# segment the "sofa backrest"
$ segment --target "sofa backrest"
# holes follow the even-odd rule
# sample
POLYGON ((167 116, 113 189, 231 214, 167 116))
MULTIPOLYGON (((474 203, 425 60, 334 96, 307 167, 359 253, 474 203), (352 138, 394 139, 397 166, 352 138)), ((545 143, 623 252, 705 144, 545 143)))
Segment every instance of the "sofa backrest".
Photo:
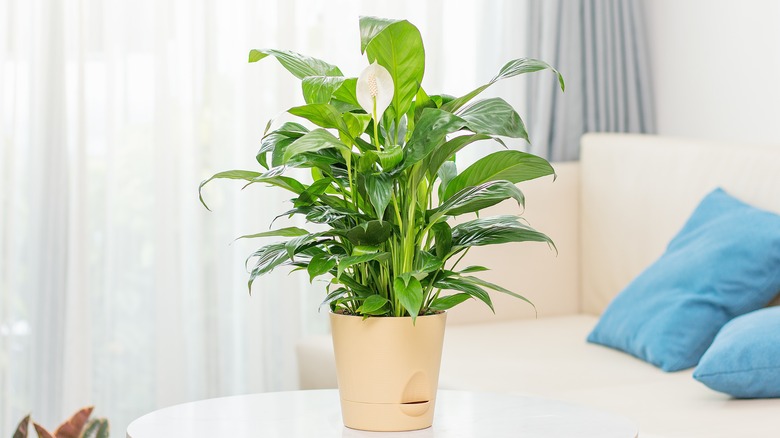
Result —
POLYGON ((661 255, 670 239, 677 233, 702 198, 717 187, 754 206, 780 213, 780 145, 756 146, 644 135, 614 134, 586 134, 582 139, 580 170, 580 244, 581 311, 599 315, 611 300, 638 274, 661 255))

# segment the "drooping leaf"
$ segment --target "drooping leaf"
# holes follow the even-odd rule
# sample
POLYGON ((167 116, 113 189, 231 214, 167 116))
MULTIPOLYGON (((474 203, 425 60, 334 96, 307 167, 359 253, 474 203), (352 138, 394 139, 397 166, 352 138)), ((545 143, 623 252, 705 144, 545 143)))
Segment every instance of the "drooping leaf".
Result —
POLYGON ((272 49, 252 49, 249 54, 249 63, 256 62, 268 56, 272 56, 276 58, 282 66, 299 79, 303 79, 308 76, 343 76, 339 68, 324 61, 289 51, 272 49))
POLYGON ((383 173, 379 174, 367 174, 365 177, 365 181, 366 191, 370 201, 376 213, 377 218, 381 220, 387 207, 391 200, 393 187, 393 181, 389 175, 383 173))
POLYGON ((529 300, 525 297, 509 290, 503 287, 476 277, 469 276, 459 278, 462 280, 470 283, 476 285, 489 288, 508 295, 512 296, 521 300, 531 305, 534 309, 536 311, 535 305, 529 300))
POLYGON ((459 293, 457 294, 439 297, 433 300, 433 301, 429 307, 430 310, 437 311, 442 311, 447 310, 473 297, 469 294, 465 293, 459 293))
POLYGON ((435 222, 442 217, 446 215, 455 216, 466 213, 474 212, 489 207, 509 198, 515 199, 521 207, 524 205, 524 197, 521 191, 513 184, 507 181, 502 180, 500 181, 490 181, 477 186, 467 187, 456 193, 445 201, 438 208, 428 211, 431 215, 430 221, 435 222))
POLYGON ((385 242, 392 236, 393 230, 393 226, 389 221, 375 220, 361 223, 347 231, 346 235, 350 242, 358 246, 374 246, 385 242))
POLYGON ((308 76, 302 79, 302 90, 305 102, 308 104, 325 104, 329 103, 334 93, 344 82, 347 78, 336 76, 308 76))
POLYGON ((480 218, 456 225, 453 229, 453 247, 481 246, 514 242, 534 241, 547 243, 554 248, 552 240, 547 236, 520 222, 516 216, 504 215, 487 218, 480 218))
POLYGON ((458 113, 460 117, 467 121, 468 128, 478 134, 499 135, 514 138, 521 138, 528 141, 528 136, 523 121, 517 112, 504 99, 498 98, 491 98, 475 102, 468 106, 458 113))
POLYGON ((254 238, 267 237, 296 237, 309 234, 309 231, 296 227, 288 227, 279 229, 255 234, 245 235, 240 236, 235 240, 242 239, 254 238))
POLYGON ((308 206, 312 205, 320 199, 321 195, 325 193, 327 189, 331 187, 333 179, 329 177, 316 180, 293 201, 294 207, 308 206))
POLYGON ((475 265, 474 266, 470 266, 459 271, 459 273, 467 273, 480 272, 489 270, 489 269, 483 266, 475 265))
POLYGON ((471 165, 449 183, 442 199, 446 200, 459 191, 470 186, 475 186, 492 181, 504 180, 513 183, 517 183, 548 175, 554 174, 554 170, 547 160, 534 155, 514 150, 499 151, 486 156, 471 165))
POLYGON ((376 294, 367 297, 362 304, 356 311, 358 314, 367 315, 382 315, 388 312, 386 306, 388 302, 387 298, 376 294))
MULTIPOLYGON (((299 124, 292 122, 286 122, 279 128, 267 134, 262 138, 260 148, 256 155, 257 162, 268 169, 267 158, 267 152, 273 152, 275 156, 281 157, 283 153, 283 149, 291 143, 297 138, 305 134, 309 130, 299 124)), ((279 165, 279 163, 273 164, 271 165, 279 165)))
POLYGON ((395 122, 399 123, 403 114, 409 109, 423 78, 425 66, 425 56, 423 43, 419 30, 406 20, 388 22, 389 20, 378 20, 371 17, 361 17, 360 21, 361 33, 361 41, 368 40, 364 48, 370 63, 377 62, 389 71, 393 81, 394 89, 392 104, 395 114, 395 122))
POLYGON ((215 179, 233 179, 249 181, 253 181, 253 179, 261 176, 262 174, 258 172, 241 170, 232 170, 220 172, 201 182, 198 189, 200 201, 205 208, 210 211, 210 209, 205 202, 202 195, 202 189, 206 184, 215 179))
POLYGON ((319 306, 320 308, 324 305, 328 305, 333 301, 348 295, 349 291, 345 288, 341 287, 329 292, 325 298, 319 306))
POLYGON ((284 161, 287 162, 297 155, 306 152, 312 152, 327 148, 335 148, 341 150, 349 150, 347 146, 329 132, 323 129, 316 129, 299 138, 289 146, 287 148, 284 155, 284 161))
POLYGON ((434 285, 436 287, 445 290, 454 290, 463 292, 473 297, 478 299, 484 303, 495 313, 491 298, 487 292, 479 286, 457 277, 452 277, 437 281, 434 285))
POLYGON ((563 78, 561 74, 547 63, 539 60, 528 58, 521 58, 510 61, 504 65, 497 75, 486 84, 479 87, 463 96, 442 104, 440 109, 451 112, 455 112, 460 108, 493 84, 499 80, 515 76, 521 74, 534 72, 546 69, 552 70, 557 76, 561 90, 565 89, 563 78))
POLYGON ((409 274, 404 274, 395 278, 393 284, 395 295, 403 308, 407 311, 414 322, 420 311, 423 301, 423 293, 422 286, 419 280, 409 274))

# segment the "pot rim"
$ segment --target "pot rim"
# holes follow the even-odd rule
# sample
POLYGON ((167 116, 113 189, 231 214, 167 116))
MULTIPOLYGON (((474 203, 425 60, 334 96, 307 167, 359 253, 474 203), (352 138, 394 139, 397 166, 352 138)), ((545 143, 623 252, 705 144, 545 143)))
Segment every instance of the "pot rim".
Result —
MULTIPOLYGON (((397 316, 370 316, 366 317, 359 315, 351 315, 340 313, 334 312, 329 310, 329 314, 332 315, 342 317, 352 317, 364 319, 401 319, 411 319, 411 316, 395 317, 397 316)), ((438 313, 417 316, 416 318, 420 318, 439 317, 448 313, 446 310, 442 310, 437 312, 438 313)))

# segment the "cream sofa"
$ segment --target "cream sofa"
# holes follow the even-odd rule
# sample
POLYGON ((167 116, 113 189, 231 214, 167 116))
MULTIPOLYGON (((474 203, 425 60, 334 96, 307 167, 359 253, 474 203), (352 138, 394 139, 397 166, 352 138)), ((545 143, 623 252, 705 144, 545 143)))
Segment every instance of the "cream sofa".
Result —
MULTIPOLYGON (((713 391, 692 378, 692 369, 669 374, 624 353, 584 342, 599 316, 613 297, 659 255, 705 194, 719 186, 747 203, 780 213, 780 145, 762 147, 626 134, 590 134, 583 137, 581 162, 556 164, 557 181, 547 178, 520 185, 527 197, 525 216, 533 226, 549 234, 559 247, 558 256, 542 244, 519 244, 482 248, 469 254, 470 262, 494 267, 485 277, 526 295, 537 305, 538 319, 529 306, 504 295, 495 295, 496 315, 474 301, 450 311, 441 369, 440 388, 522 393, 574 402, 623 415, 636 421, 642 438, 735 438, 779 436, 780 400, 737 400, 713 391)), ((329 336, 304 339, 297 348, 301 388, 324 388, 337 386, 329 336)), ((492 213, 511 212, 510 206, 500 205, 492 213)))

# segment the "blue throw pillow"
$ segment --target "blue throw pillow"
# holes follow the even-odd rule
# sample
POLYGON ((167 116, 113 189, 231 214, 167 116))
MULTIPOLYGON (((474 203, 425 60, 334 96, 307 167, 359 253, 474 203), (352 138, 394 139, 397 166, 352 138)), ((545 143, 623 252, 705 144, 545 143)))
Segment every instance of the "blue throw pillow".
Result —
POLYGON ((677 371, 695 366, 723 325, 735 317, 765 307, 780 290, 780 216, 748 205, 732 197, 721 189, 716 189, 704 198, 682 229, 671 241, 663 255, 628 285, 610 304, 589 336, 587 341, 622 350, 659 367, 665 371, 677 371))
POLYGON ((780 398, 780 308, 773 307, 752 312, 734 319, 722 328, 694 371, 693 377, 713 389, 740 398, 780 398))

